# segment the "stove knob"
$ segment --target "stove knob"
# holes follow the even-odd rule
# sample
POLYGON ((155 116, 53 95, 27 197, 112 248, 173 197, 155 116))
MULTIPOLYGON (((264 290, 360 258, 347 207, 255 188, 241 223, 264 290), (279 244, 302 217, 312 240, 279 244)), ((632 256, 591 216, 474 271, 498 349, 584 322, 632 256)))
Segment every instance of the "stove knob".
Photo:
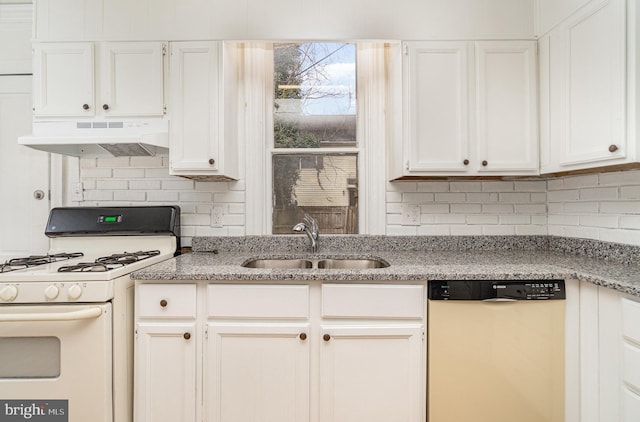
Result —
POLYGON ((59 288, 54 285, 50 285, 45 289, 44 294, 46 299, 49 300, 54 300, 59 294, 59 288))
POLYGON ((12 301, 17 297, 18 291, 17 287, 12 285, 10 285, 5 287, 0 290, 0 299, 7 302, 12 301))
POLYGON ((82 289, 80 285, 76 284, 75 284, 70 287, 68 291, 68 295, 69 299, 73 300, 77 300, 82 294, 82 289))

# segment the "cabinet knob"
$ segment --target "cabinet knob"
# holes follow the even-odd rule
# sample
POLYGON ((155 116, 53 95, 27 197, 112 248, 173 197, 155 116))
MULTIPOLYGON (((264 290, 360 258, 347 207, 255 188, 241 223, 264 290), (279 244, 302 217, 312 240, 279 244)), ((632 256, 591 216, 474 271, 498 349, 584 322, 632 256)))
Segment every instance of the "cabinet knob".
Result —
POLYGON ((210 165, 214 165, 215 163, 215 159, 212 158, 208 160, 208 162, 210 165))
POLYGON ((106 110, 105 111, 109 109, 109 105, 107 104, 103 104, 102 108, 104 109, 102 110, 106 110))
POLYGON ((486 167, 488 165, 488 161, 484 160, 483 160, 481 164, 486 167))
POLYGON ((469 160, 467 159, 466 158, 463 162, 463 164, 466 165, 464 166, 469 165, 469 160))
POLYGON ((89 105, 85 103, 85 104, 82 105, 82 107, 84 110, 88 110, 90 107, 89 105))
POLYGON ((187 332, 183 334, 183 338, 186 340, 189 340, 191 338, 191 334, 188 332, 187 332))
POLYGON ((164 308, 164 306, 165 308, 168 304, 167 300, 163 299, 160 302, 160 306, 164 308))
POLYGON ((610 145, 608 149, 610 153, 611 151, 612 153, 617 151, 618 149, 617 145, 613 144, 611 145, 610 145))
POLYGON ((331 338, 332 337, 328 334, 324 334, 323 339, 325 341, 329 341, 331 338))
POLYGON ((307 334, 305 333, 301 333, 299 336, 300 340, 304 340, 303 341, 307 339, 307 334))

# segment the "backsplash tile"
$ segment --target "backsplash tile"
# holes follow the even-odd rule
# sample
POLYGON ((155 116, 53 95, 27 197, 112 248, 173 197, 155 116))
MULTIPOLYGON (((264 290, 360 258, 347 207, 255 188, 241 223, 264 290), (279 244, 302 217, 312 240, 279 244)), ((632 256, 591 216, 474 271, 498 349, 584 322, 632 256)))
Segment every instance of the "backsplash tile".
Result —
MULTIPOLYGON (((386 235, 441 236, 471 236, 550 235, 581 238, 636 245, 640 245, 640 170, 560 177, 544 179, 500 180, 441 180, 386 183, 386 235), (411 204, 420 206, 420 224, 416 226, 402 226, 402 204, 411 204)), ((184 245, 190 245, 192 236, 245 236, 245 182, 202 182, 168 175, 168 157, 120 157, 111 159, 80 159, 80 178, 84 187, 84 200, 81 205, 106 205, 177 204, 182 207, 184 245), (211 227, 211 209, 213 204, 222 206, 223 212, 222 227, 211 227)))

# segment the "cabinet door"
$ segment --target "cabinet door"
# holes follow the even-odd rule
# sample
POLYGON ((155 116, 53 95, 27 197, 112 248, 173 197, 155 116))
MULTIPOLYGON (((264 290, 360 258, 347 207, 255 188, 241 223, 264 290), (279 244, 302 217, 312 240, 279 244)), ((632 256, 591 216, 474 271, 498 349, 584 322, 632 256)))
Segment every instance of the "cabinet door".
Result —
POLYGON ((536 50, 535 41, 497 41, 495 42, 476 42, 476 107, 477 161, 474 166, 480 172, 499 172, 503 174, 514 172, 521 174, 529 172, 535 175, 538 171, 538 144, 536 50))
POLYGON ((221 114, 224 111, 219 108, 221 92, 219 82, 221 76, 220 65, 221 44, 217 42, 177 42, 171 44, 171 57, 170 61, 171 75, 170 85, 171 99, 171 132, 170 161, 173 174, 193 174, 193 171, 205 171, 215 174, 221 165, 219 132, 222 123, 221 114))
POLYGON ((34 44, 34 116, 91 116, 95 114, 94 108, 93 47, 92 43, 57 43, 53 44, 34 44))
POLYGON ((134 402, 134 418, 136 422, 193 422, 196 418, 196 338, 195 323, 141 323, 137 325, 136 334, 134 402))
POLYGON ((626 70, 625 57, 626 22, 624 0, 605 0, 592 3, 589 7, 583 9, 560 26, 560 34, 563 44, 564 60, 565 118, 566 124, 563 142, 563 147, 560 151, 560 164, 565 165, 578 164, 624 158, 626 153, 625 130, 625 74, 626 70))
POLYGON ((464 171, 469 164, 469 116, 468 112, 469 92, 469 44, 465 42, 419 42, 405 44, 404 71, 404 104, 405 112, 404 133, 406 169, 410 175, 415 172, 434 171, 464 171))
POLYGON ((161 42, 123 42, 121 43, 109 43, 104 45, 100 97, 99 106, 107 116, 162 116, 164 111, 163 84, 163 55, 164 46, 161 42))
POLYGON ((423 346, 423 326, 406 324, 399 326, 323 326, 320 335, 321 339, 320 350, 320 421, 325 422, 349 422, 356 421, 379 422, 399 421, 416 422, 425 420, 425 399, 424 364, 426 357, 423 346))
POLYGON ((212 422, 240 422, 251 421, 274 422, 303 422, 309 420, 309 391, 310 379, 309 356, 309 324, 234 324, 208 323, 208 337, 205 347, 205 420, 212 422))

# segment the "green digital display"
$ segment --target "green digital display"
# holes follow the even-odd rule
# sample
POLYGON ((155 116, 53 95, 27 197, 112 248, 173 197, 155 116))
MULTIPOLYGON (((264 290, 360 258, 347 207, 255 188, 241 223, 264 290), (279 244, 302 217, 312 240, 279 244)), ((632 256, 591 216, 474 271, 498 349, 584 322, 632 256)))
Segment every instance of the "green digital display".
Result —
POLYGON ((121 215, 103 215, 99 217, 98 222, 101 223, 119 223, 123 220, 121 215))

